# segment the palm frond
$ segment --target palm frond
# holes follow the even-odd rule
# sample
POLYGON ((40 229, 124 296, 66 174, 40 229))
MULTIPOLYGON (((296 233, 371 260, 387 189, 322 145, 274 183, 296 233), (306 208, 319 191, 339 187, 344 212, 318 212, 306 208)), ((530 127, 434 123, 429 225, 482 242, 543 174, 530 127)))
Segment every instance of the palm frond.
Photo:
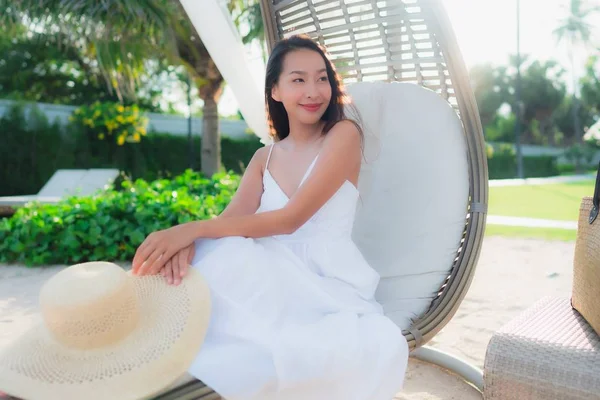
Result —
POLYGON ((594 27, 588 20, 590 15, 600 10, 600 6, 593 6, 583 0, 571 0, 565 10, 565 17, 559 21, 558 26, 552 31, 558 43, 562 42, 566 40, 572 45, 579 43, 586 45, 590 42, 594 27))
POLYGON ((176 52, 175 35, 179 18, 178 14, 177 2, 165 0, 0 0, 0 9, 5 8, 11 11, 0 16, 0 27, 14 29, 19 26, 26 26, 30 31, 44 33, 48 36, 54 35, 66 43, 86 48, 91 57, 95 57, 109 90, 114 90, 120 98, 133 95, 136 83, 147 59, 165 57, 165 53, 176 52))

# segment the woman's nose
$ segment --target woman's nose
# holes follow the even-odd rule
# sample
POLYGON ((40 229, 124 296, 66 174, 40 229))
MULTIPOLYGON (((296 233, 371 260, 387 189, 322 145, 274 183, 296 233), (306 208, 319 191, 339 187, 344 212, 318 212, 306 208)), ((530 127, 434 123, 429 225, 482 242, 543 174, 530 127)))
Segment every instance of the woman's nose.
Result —
POLYGON ((309 83, 309 84, 305 86, 306 93, 305 93, 308 98, 314 98, 318 96, 318 91, 317 86, 313 83, 309 83))

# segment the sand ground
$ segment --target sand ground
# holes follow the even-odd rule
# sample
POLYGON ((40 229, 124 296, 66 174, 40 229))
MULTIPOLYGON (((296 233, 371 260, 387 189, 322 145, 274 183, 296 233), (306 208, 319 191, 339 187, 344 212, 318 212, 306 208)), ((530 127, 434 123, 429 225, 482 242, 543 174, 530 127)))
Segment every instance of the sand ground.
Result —
MULTIPOLYGON (((515 239, 499 237, 487 237, 484 242, 476 273, 469 291, 453 319, 428 345, 455 355, 483 369, 486 347, 494 332, 543 296, 569 297, 571 291, 574 242, 556 242, 531 239, 515 239)), ((16 265, 0 265, 0 348, 6 345, 15 337, 30 327, 37 311, 38 293, 42 283, 64 266, 54 266, 39 268, 28 268, 16 265)), ((411 359, 403 391, 396 396, 397 400, 462 400, 481 399, 479 392, 455 376, 435 366, 411 359)))

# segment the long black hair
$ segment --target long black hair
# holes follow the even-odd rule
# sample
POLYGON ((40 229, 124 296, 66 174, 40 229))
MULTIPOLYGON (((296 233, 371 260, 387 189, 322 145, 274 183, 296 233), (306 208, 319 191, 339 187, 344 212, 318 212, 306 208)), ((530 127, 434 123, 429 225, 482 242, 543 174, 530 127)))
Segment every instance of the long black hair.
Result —
MULTIPOLYGON (((345 116, 344 109, 345 105, 351 105, 350 99, 345 93, 342 81, 333 64, 328 57, 326 50, 306 35, 295 35, 278 42, 272 50, 266 67, 265 92, 266 111, 271 135, 275 140, 281 140, 288 136, 290 128, 288 115, 282 103, 274 100, 272 96, 272 89, 277 83, 282 72, 284 59, 287 54, 298 49, 306 49, 314 51, 321 55, 325 63, 328 80, 331 86, 331 100, 325 112, 321 118, 325 123, 323 134, 327 133, 338 121, 349 119, 345 116)), ((357 127, 362 137, 364 132, 356 121, 351 120, 357 127)), ((353 112, 358 118, 358 111, 353 107, 353 112)))

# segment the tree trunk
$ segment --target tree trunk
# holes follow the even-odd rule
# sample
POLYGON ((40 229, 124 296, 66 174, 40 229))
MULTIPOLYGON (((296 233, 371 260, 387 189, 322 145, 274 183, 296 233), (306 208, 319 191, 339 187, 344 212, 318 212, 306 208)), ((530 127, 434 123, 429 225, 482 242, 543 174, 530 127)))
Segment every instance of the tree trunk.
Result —
POLYGON ((221 151, 220 138, 219 121, 217 100, 213 96, 208 96, 204 99, 203 114, 202 141, 201 158, 201 165, 202 171, 206 176, 210 177, 214 174, 219 171, 221 164, 221 151))
POLYGON ((222 93, 224 80, 207 50, 202 43, 197 33, 190 25, 191 42, 187 37, 180 38, 177 42, 179 56, 184 63, 188 65, 193 72, 193 80, 198 89, 199 97, 204 101, 203 110, 202 146, 201 153, 201 171, 209 178, 221 168, 221 152, 218 107, 218 102, 222 93))
POLYGON ((199 94, 204 103, 203 110, 203 119, 202 142, 201 158, 202 172, 209 177, 218 172, 221 167, 221 152, 219 122, 218 105, 219 100, 223 91, 223 79, 213 60, 206 54, 197 65, 196 71, 202 78, 202 83, 198 85, 199 94))

